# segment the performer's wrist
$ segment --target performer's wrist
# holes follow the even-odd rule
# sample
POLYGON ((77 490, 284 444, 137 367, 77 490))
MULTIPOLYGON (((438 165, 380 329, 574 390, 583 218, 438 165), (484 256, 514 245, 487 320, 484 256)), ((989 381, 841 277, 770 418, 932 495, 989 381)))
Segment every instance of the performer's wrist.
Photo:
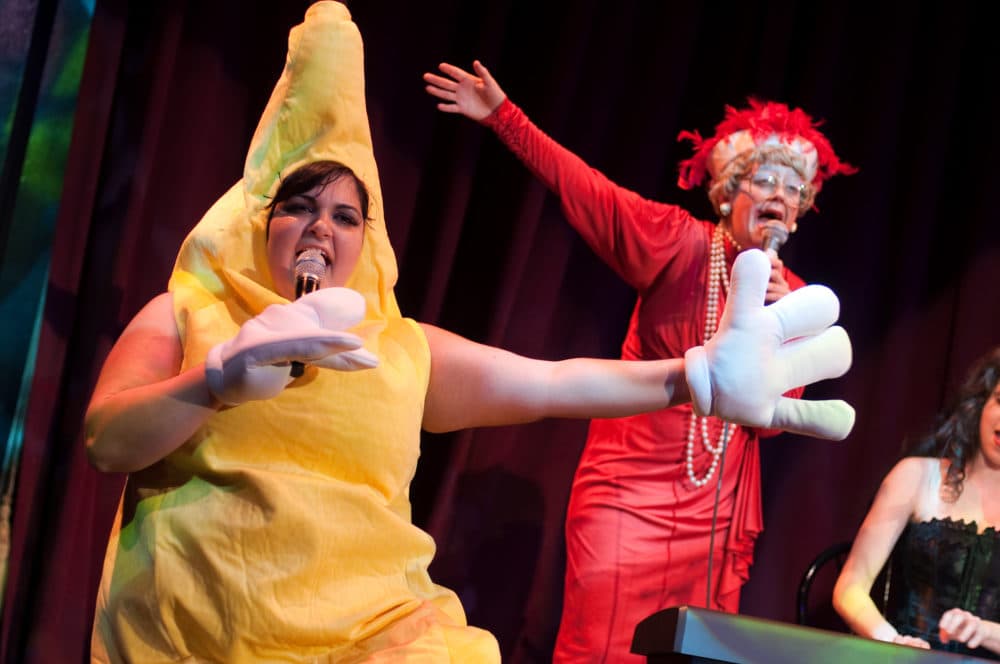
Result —
POLYGON ((513 104, 506 95, 503 100, 484 118, 479 122, 488 128, 497 131, 507 123, 514 110, 513 104))
POLYGON ((883 620, 872 632, 870 636, 871 639, 887 642, 893 642, 898 633, 896 629, 887 621, 883 620))

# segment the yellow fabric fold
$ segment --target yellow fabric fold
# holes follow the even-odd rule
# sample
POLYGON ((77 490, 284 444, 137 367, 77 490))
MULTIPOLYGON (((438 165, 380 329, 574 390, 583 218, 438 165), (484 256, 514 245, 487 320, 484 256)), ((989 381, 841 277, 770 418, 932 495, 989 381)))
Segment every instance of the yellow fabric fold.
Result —
POLYGON ((275 399, 244 404, 214 414, 192 438, 168 457, 129 478, 109 545, 98 599, 92 647, 94 661, 346 662, 407 661, 500 661, 496 641, 488 632, 468 627, 457 596, 432 582, 427 571, 435 549, 432 538, 412 524, 408 492, 419 454, 420 428, 430 369, 428 342, 416 322, 400 317, 392 289, 398 272, 386 229, 365 104, 362 40, 344 5, 322 1, 309 8, 304 22, 291 30, 286 65, 254 134, 242 179, 213 205, 183 243, 169 284, 184 352, 183 369, 199 364, 213 345, 234 335, 241 324, 281 298, 274 292, 267 266, 265 236, 268 203, 283 176, 308 163, 329 158, 349 166, 369 188, 373 203, 361 258, 347 285, 365 295, 366 320, 356 329, 381 362, 377 369, 346 373, 312 367, 275 399))

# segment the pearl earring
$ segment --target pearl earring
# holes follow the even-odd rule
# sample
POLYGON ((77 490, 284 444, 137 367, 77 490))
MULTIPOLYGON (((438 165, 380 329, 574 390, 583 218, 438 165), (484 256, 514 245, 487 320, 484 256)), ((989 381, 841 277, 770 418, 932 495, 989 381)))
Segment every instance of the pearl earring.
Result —
POLYGON ((792 233, 796 232, 797 228, 797 223, 793 222, 790 226, 789 231, 792 233))
POLYGON ((719 205, 719 211, 722 217, 727 217, 731 214, 732 210, 731 204, 727 202, 724 202, 719 205))

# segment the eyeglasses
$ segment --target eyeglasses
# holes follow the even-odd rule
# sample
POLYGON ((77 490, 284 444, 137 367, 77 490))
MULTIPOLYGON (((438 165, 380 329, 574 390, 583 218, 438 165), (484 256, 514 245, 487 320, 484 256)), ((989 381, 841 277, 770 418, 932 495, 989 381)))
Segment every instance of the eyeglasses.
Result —
POLYGON ((750 192, 755 200, 761 200, 772 196, 779 191, 786 200, 793 202, 796 206, 801 204, 805 199, 807 194, 807 185, 798 178, 793 176, 785 180, 772 171, 758 171, 746 179, 750 185, 750 192))

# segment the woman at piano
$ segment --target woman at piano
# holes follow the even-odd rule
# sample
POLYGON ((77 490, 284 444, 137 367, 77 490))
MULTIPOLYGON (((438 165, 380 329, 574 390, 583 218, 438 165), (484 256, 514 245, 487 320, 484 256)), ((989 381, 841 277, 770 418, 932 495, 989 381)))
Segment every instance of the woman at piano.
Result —
POLYGON ((885 478, 859 531, 834 589, 833 606, 853 631, 869 638, 923 648, 939 649, 993 659, 1000 659, 1000 510, 1000 346, 980 358, 972 367, 951 406, 940 415, 935 429, 916 444, 885 478), (892 587, 885 616, 880 613, 869 595, 873 582, 891 555, 892 587))

